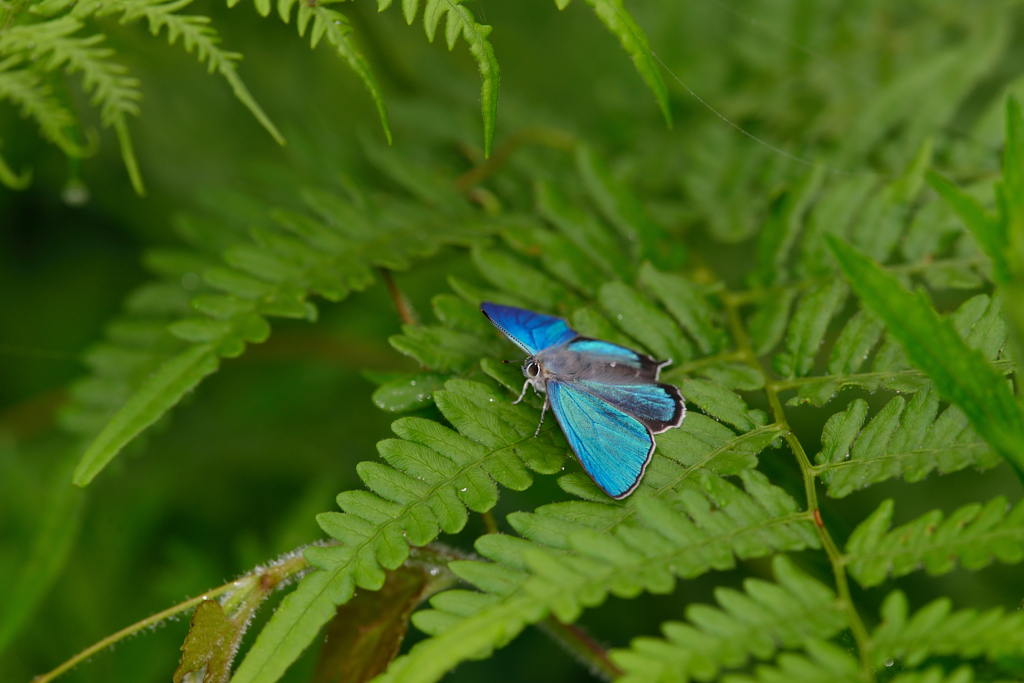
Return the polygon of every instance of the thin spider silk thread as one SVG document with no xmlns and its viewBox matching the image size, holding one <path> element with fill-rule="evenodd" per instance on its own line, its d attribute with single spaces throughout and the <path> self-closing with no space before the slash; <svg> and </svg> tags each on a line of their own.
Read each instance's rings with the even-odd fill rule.
<svg viewBox="0 0 1024 683">
<path fill-rule="evenodd" d="M 710 0 L 717 6 L 774 39 L 809 56 L 850 79 L 870 89 L 874 89 L 875 85 L 867 79 L 853 72 L 846 69 L 837 62 L 825 56 L 814 51 L 802 44 L 792 40 L 782 34 L 767 28 L 764 24 L 732 7 L 721 0 Z"/>
<path fill-rule="evenodd" d="M 858 172 L 842 169 L 811 161 L 784 151 L 741 127 L 716 109 L 703 99 L 678 76 L 673 72 L 647 43 L 634 34 L 634 38 L 658 63 L 676 81 L 697 101 L 731 127 L 758 144 L 785 158 L 808 167 L 815 168 L 841 175 L 849 176 L 862 175 L 885 176 L 874 172 Z M 615 4 L 611 3 L 623 24 L 628 29 L 629 25 L 619 9 Z"/>
</svg>

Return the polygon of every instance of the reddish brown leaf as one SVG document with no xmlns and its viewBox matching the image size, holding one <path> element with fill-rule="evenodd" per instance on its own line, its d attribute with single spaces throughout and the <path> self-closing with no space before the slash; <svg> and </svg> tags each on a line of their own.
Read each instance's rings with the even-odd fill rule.
<svg viewBox="0 0 1024 683">
<path fill-rule="evenodd" d="M 325 643 L 321 651 L 313 681 L 317 683 L 363 683 L 383 672 L 398 653 L 407 630 L 411 613 L 429 591 L 429 577 L 421 567 L 402 567 L 389 573 L 383 587 L 378 591 L 360 591 L 347 603 L 338 608 L 336 615 L 328 626 Z"/>
</svg>

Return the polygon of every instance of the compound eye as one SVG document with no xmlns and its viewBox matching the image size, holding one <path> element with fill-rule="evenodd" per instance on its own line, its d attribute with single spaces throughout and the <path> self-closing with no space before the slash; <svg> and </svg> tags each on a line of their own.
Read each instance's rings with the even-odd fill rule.
<svg viewBox="0 0 1024 683">
<path fill-rule="evenodd" d="M 537 377 L 539 374 L 539 366 L 535 363 L 529 363 L 526 368 L 528 377 L 533 378 Z"/>
</svg>

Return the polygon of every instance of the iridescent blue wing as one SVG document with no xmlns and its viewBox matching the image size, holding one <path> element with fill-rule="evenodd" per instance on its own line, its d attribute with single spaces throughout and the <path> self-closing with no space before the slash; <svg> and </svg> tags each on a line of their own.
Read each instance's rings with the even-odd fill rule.
<svg viewBox="0 0 1024 683">
<path fill-rule="evenodd" d="M 484 301 L 481 305 L 481 310 L 495 326 L 511 340 L 532 356 L 549 347 L 562 344 L 578 336 L 576 332 L 569 328 L 563 319 L 534 312 L 524 309 L 496 304 Z"/>
<path fill-rule="evenodd" d="M 620 499 L 629 495 L 637 486 L 654 451 L 655 443 L 650 430 L 639 420 L 598 397 L 560 381 L 548 380 L 547 392 L 554 413 L 569 443 L 586 471 L 600 488 L 613 498 Z"/>
<path fill-rule="evenodd" d="M 641 421 L 652 433 L 657 434 L 680 425 L 685 414 L 685 404 L 679 389 L 672 385 L 656 383 L 630 384 L 610 384 L 588 379 L 580 379 L 572 382 L 572 386 L 577 387 L 590 394 L 605 401 L 615 408 Z"/>
<path fill-rule="evenodd" d="M 659 362 L 644 354 L 639 353 L 631 349 L 601 340 L 580 337 L 571 342 L 568 346 L 569 350 L 576 351 L 586 355 L 591 362 L 620 370 L 617 374 L 624 377 L 630 375 L 642 380 L 656 381 L 661 368 L 672 361 Z M 631 374 L 622 371 L 626 369 L 633 370 Z"/>
</svg>

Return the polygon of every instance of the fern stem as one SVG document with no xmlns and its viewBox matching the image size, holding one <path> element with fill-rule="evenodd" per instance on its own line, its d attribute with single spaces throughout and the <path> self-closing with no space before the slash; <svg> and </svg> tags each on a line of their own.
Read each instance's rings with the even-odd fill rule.
<svg viewBox="0 0 1024 683">
<path fill-rule="evenodd" d="M 608 658 L 607 650 L 596 641 L 582 628 L 574 624 L 564 624 L 553 617 L 549 617 L 538 624 L 538 628 L 566 649 L 588 668 L 590 673 L 601 680 L 610 681 L 622 676 L 623 672 Z"/>
<path fill-rule="evenodd" d="M 812 520 L 833 571 L 837 593 L 846 615 L 847 624 L 856 642 L 861 663 L 861 670 L 866 680 L 874 682 L 875 678 L 870 659 L 870 636 L 857 610 L 851 595 L 842 554 L 824 524 L 819 511 L 816 488 L 816 473 L 802 445 L 789 426 L 779 395 L 786 383 L 771 380 L 770 375 L 757 359 L 747 331 L 740 317 L 740 307 L 745 299 L 741 297 L 726 291 L 720 295 L 726 310 L 729 330 L 742 361 L 765 377 L 765 391 L 775 422 L 794 455 L 803 478 L 807 503 L 807 515 Z"/>
<path fill-rule="evenodd" d="M 466 197 L 472 202 L 481 206 L 489 216 L 498 216 L 501 212 L 501 206 L 500 202 L 495 194 L 483 187 L 471 187 L 465 193 Z"/>
<path fill-rule="evenodd" d="M 395 282 L 391 273 L 388 269 L 381 268 L 380 271 L 385 282 L 397 312 L 404 325 L 417 325 L 418 321 L 408 301 Z"/>
<path fill-rule="evenodd" d="M 54 669 L 33 679 L 33 683 L 48 683 L 97 653 L 132 635 L 136 634 L 169 618 L 195 607 L 205 601 L 228 595 L 227 601 L 232 601 L 231 593 L 238 589 L 239 583 L 249 580 L 262 590 L 239 593 L 235 598 L 245 601 L 248 595 L 259 592 L 263 598 L 275 588 L 309 568 L 308 563 L 301 553 L 289 557 L 285 560 L 256 570 L 236 580 L 213 589 L 141 620 L 102 639 L 69 659 Z"/>
<path fill-rule="evenodd" d="M 847 374 L 842 376 L 843 380 L 850 383 L 860 381 L 867 382 L 891 380 L 898 378 L 928 378 L 925 372 L 913 370 L 888 371 Z M 772 383 L 777 392 L 795 389 L 807 384 L 812 384 L 831 379 L 828 375 L 819 376 L 795 377 L 777 381 Z M 990 363 L 993 369 L 1008 374 L 1016 368 L 1015 362 L 1010 360 L 997 360 Z"/>
<path fill-rule="evenodd" d="M 481 513 L 481 517 L 487 534 L 495 534 L 500 533 L 497 523 L 491 511 Z"/>
<path fill-rule="evenodd" d="M 46 432 L 54 425 L 57 413 L 68 401 L 68 391 L 62 388 L 39 393 L 0 411 L 0 431 L 10 433 L 15 439 L 26 440 Z M 13 347 L 0 344 L 0 353 L 6 352 Z M 56 354 L 61 352 L 40 352 L 41 354 L 50 353 Z M 59 357 L 40 355 L 36 357 Z M 29 353 L 30 358 L 35 353 Z M 27 349 L 32 352 L 36 350 Z"/>
<path fill-rule="evenodd" d="M 4 13 L 0 22 L 0 33 L 4 32 L 12 26 L 17 17 L 28 3 L 28 0 L 15 0 L 12 6 Z"/>
<path fill-rule="evenodd" d="M 875 680 L 870 658 L 870 636 L 857 610 L 851 595 L 843 555 L 823 523 L 819 509 L 816 490 L 816 474 L 802 445 L 790 428 L 786 419 L 783 407 L 778 395 L 779 391 L 773 382 L 767 382 L 765 389 L 775 421 L 783 428 L 784 437 L 795 457 L 804 481 L 808 510 L 833 570 L 837 594 L 846 614 L 847 622 L 858 648 L 862 671 L 871 682 Z"/>
<path fill-rule="evenodd" d="M 684 377 L 698 370 L 721 363 L 738 362 L 746 362 L 747 354 L 742 351 L 723 351 L 688 362 L 680 364 L 665 371 L 661 376 L 673 380 Z"/>
<path fill-rule="evenodd" d="M 558 129 L 545 127 L 527 127 L 518 130 L 509 136 L 491 155 L 489 159 L 459 176 L 454 183 L 456 189 L 461 192 L 466 192 L 475 185 L 481 182 L 504 166 L 513 152 L 519 147 L 526 144 L 535 144 L 565 151 L 572 151 L 578 139 L 572 134 Z"/>
<path fill-rule="evenodd" d="M 607 649 L 599 643 L 581 627 L 575 624 L 563 624 L 551 615 L 536 625 L 539 629 L 577 658 L 589 671 L 592 675 L 605 681 L 612 681 L 624 673 L 608 658 Z M 469 559 L 470 556 L 446 545 L 435 542 L 421 548 L 411 547 L 410 558 L 414 561 L 426 564 L 432 568 L 436 567 L 448 576 L 448 580 L 439 582 L 439 587 L 424 595 L 423 600 L 438 592 L 442 587 L 447 587 L 459 580 L 447 566 L 448 561 Z M 481 514 L 488 533 L 500 533 L 490 511 Z"/>
</svg>

